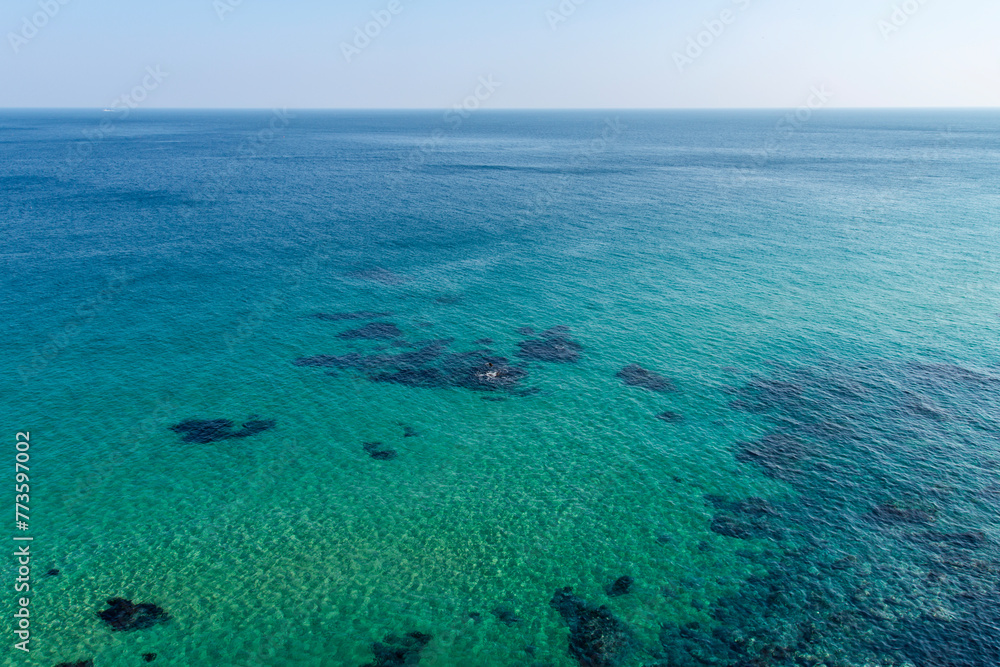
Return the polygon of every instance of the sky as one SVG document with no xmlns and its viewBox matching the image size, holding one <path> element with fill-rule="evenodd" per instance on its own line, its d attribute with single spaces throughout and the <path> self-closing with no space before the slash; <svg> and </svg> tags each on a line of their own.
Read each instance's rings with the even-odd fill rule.
<svg viewBox="0 0 1000 667">
<path fill-rule="evenodd" d="M 276 0 L 3 0 L 0 16 L 0 107 L 103 108 L 122 105 L 153 108 L 452 108 L 455 104 L 488 108 L 785 108 L 807 105 L 837 107 L 1000 107 L 1000 3 L 992 0 Z"/>
</svg>

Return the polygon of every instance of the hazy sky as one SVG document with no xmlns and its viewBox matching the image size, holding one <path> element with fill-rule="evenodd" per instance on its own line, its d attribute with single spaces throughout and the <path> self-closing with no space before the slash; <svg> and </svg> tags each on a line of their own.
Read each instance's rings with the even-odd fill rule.
<svg viewBox="0 0 1000 667">
<path fill-rule="evenodd" d="M 3 0 L 0 10 L 0 107 L 108 107 L 117 99 L 144 107 L 445 108 L 479 93 L 483 108 L 584 107 L 793 107 L 810 102 L 838 107 L 897 106 L 1000 106 L 1000 2 L 990 0 L 482 0 Z M 367 27 L 374 37 L 356 38 Z"/>
</svg>

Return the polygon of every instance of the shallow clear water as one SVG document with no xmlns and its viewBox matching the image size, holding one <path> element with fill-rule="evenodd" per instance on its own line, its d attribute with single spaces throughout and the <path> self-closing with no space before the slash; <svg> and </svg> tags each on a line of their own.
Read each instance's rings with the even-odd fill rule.
<svg viewBox="0 0 1000 667">
<path fill-rule="evenodd" d="M 479 113 L 455 129 L 435 113 L 173 113 L 5 112 L 0 115 L 0 202 L 4 244 L 0 401 L 8 432 L 32 431 L 32 529 L 36 574 L 58 567 L 60 575 L 35 580 L 32 665 L 93 658 L 95 665 L 137 665 L 148 651 L 163 665 L 363 665 L 386 634 L 427 633 L 420 665 L 574 665 L 566 622 L 549 602 L 566 585 L 592 606 L 606 604 L 630 639 L 605 664 L 996 665 L 1000 658 L 997 582 L 1000 575 L 1000 255 L 1000 115 L 994 112 L 843 112 L 825 112 L 792 133 L 776 130 L 776 112 Z M 276 427 L 249 437 L 190 443 L 169 427 L 190 419 L 250 419 L 275 419 Z M 171 620 L 148 629 L 117 633 L 95 615 L 115 596 L 163 606 Z M 616 374 L 633 362 L 672 380 L 673 392 L 627 385 Z M 554 341 L 579 352 L 576 361 L 524 359 L 519 343 Z M 338 336 L 373 322 L 393 323 L 377 340 Z M 635 579 L 630 593 L 609 598 L 606 587 L 623 574 Z M 514 384 L 485 379 L 486 350 Z M 373 441 L 397 455 L 380 461 L 364 450 Z"/>
</svg>

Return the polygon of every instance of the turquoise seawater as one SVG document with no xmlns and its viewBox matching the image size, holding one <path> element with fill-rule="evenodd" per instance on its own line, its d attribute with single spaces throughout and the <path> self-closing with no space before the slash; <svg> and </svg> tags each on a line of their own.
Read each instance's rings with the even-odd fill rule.
<svg viewBox="0 0 1000 667">
<path fill-rule="evenodd" d="M 32 652 L 13 650 L 16 559 L 4 558 L 5 665 L 49 665 L 91 659 L 96 667 L 142 664 L 144 652 L 175 666 L 612 665 L 993 666 L 1000 659 L 1000 113 L 827 111 L 789 127 L 780 112 L 480 112 L 456 125 L 437 113 L 199 112 L 5 112 L 0 114 L 0 199 L 3 271 L 0 407 L 12 467 L 16 432 L 31 432 Z M 170 618 L 145 629 L 117 630 L 97 616 L 114 596 L 160 606 Z M 274 420 L 274 427 L 240 438 L 185 437 L 178 423 L 220 421 Z M 624 595 L 610 587 L 625 575 L 634 582 Z M 636 363 L 651 374 L 621 372 Z"/>
</svg>

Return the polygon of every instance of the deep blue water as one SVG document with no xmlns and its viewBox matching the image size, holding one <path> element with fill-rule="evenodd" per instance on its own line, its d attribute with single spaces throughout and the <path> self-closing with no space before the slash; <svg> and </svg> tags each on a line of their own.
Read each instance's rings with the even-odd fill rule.
<svg viewBox="0 0 1000 667">
<path fill-rule="evenodd" d="M 8 435 L 31 430 L 35 573 L 60 572 L 35 580 L 33 652 L 10 663 L 41 665 L 93 658 L 95 666 L 137 664 L 148 651 L 163 665 L 741 665 L 995 666 L 1000 663 L 1000 113 L 993 111 L 825 111 L 788 131 L 781 112 L 478 112 L 456 127 L 439 112 L 0 112 L 0 217 L 3 263 L 0 405 Z M 113 596 L 158 605 L 169 616 L 147 628 L 120 630 L 96 615 Z"/>
</svg>

